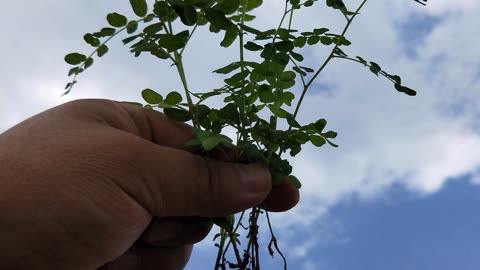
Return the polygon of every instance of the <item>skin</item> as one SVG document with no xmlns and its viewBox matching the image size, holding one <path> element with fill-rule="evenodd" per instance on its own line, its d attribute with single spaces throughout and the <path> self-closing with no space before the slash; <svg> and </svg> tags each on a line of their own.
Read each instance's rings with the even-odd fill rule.
<svg viewBox="0 0 480 270">
<path fill-rule="evenodd" d="M 299 201 L 298 191 L 286 180 L 283 185 L 272 189 L 269 171 L 259 164 L 244 164 L 229 162 L 227 157 L 220 155 L 209 158 L 199 155 L 197 149 L 184 147 L 191 138 L 191 126 L 171 121 L 161 113 L 124 103 L 106 100 L 79 100 L 50 109 L 23 122 L 0 135 L 0 240 L 0 269 L 145 269 L 181 269 L 186 265 L 194 243 L 204 239 L 213 225 L 204 217 L 223 216 L 234 213 L 265 203 L 263 207 L 275 211 L 287 211 Z"/>
</svg>

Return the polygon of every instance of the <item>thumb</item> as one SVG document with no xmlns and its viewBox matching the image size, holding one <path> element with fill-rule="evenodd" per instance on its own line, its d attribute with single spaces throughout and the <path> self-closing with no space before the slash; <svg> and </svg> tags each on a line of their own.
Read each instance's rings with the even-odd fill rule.
<svg viewBox="0 0 480 270">
<path fill-rule="evenodd" d="M 265 200 L 271 189 L 271 178 L 268 169 L 258 164 L 246 164 L 232 163 L 213 160 L 178 149 L 166 147 L 142 140 L 138 149 L 139 153 L 133 161 L 140 177 L 140 186 L 133 188 L 129 194 L 146 208 L 152 215 L 160 217 L 165 216 L 221 216 L 241 211 L 259 205 Z"/>
</svg>

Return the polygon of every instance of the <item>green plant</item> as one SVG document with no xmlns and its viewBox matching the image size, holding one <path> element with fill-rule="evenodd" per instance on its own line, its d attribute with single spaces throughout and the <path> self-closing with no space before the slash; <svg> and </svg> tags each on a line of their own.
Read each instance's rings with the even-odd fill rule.
<svg viewBox="0 0 480 270">
<path fill-rule="evenodd" d="M 237 159 L 246 162 L 262 162 L 268 166 L 273 177 L 273 185 L 281 184 L 285 176 L 297 188 L 301 187 L 300 181 L 292 174 L 292 167 L 284 157 L 286 153 L 296 156 L 307 142 L 321 148 L 326 144 L 337 147 L 333 140 L 338 133 L 326 129 L 327 121 L 322 119 L 306 124 L 298 122 L 296 118 L 306 94 L 325 67 L 334 59 L 348 60 L 362 64 L 377 76 L 381 75 L 393 83 L 395 90 L 414 97 L 417 92 L 403 85 L 400 77 L 386 72 L 378 64 L 357 56 L 351 57 L 342 49 L 352 44 L 346 37 L 346 31 L 367 1 L 363 0 L 355 10 L 348 9 L 342 0 L 283 0 L 284 11 L 276 29 L 257 29 L 252 22 L 255 18 L 252 11 L 262 6 L 262 0 L 177 0 L 155 1 L 151 10 L 146 0 L 129 0 L 137 19 L 129 20 L 123 15 L 114 12 L 107 15 L 108 26 L 97 32 L 86 34 L 83 39 L 95 49 L 89 56 L 78 53 L 67 54 L 64 61 L 75 66 L 69 70 L 69 76 L 75 76 L 67 85 L 65 94 L 69 92 L 77 81 L 77 76 L 92 65 L 94 56 L 101 57 L 108 52 L 107 42 L 121 33 L 127 33 L 122 43 L 130 45 L 130 51 L 136 57 L 146 53 L 172 64 L 178 72 L 183 88 L 183 95 L 178 92 L 170 92 L 164 97 L 152 89 L 144 89 L 141 94 L 147 103 L 146 108 L 159 108 L 169 117 L 177 121 L 192 122 L 194 139 L 187 144 L 203 149 L 205 156 L 214 149 L 227 150 L 236 145 Z M 246 212 L 241 213 L 236 222 L 234 216 L 211 218 L 221 229 L 216 236 L 218 252 L 215 269 L 225 269 L 226 265 L 235 269 L 259 269 L 258 220 L 261 214 L 265 213 L 271 235 L 271 241 L 268 247 L 270 254 L 278 252 L 284 260 L 284 269 L 287 263 L 277 244 L 267 211 L 255 206 L 250 210 L 247 227 L 241 224 Z M 224 85 L 205 93 L 194 93 L 189 87 L 182 57 L 198 27 L 209 27 L 210 32 L 224 36 L 219 46 L 227 48 L 237 41 L 239 45 L 238 60 L 212 71 L 225 76 Z M 320 27 L 301 33 L 294 28 L 294 15 L 298 10 L 323 4 L 338 11 L 347 21 L 342 33 L 332 33 L 328 28 Z M 301 65 L 304 58 L 301 52 L 307 46 L 327 46 L 331 49 L 325 61 L 316 68 Z M 220 108 L 210 108 L 206 101 L 215 96 L 224 98 L 224 105 Z M 240 227 L 248 231 L 247 243 L 242 254 L 239 248 Z M 236 142 L 221 133 L 226 126 L 236 129 Z M 259 61 L 246 60 L 245 51 L 257 52 Z M 233 249 L 234 259 L 229 261 L 226 257 L 229 248 Z M 280 125 L 289 127 L 281 130 Z"/>
</svg>

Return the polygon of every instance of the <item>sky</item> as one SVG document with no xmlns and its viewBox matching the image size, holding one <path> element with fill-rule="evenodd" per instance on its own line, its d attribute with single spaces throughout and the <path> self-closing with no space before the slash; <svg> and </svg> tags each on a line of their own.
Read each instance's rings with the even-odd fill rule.
<svg viewBox="0 0 480 270">
<path fill-rule="evenodd" d="M 299 114 L 299 122 L 306 123 L 322 118 L 328 119 L 328 127 L 339 133 L 335 141 L 340 148 L 307 148 L 292 161 L 295 175 L 302 181 L 301 200 L 297 207 L 286 213 L 272 215 L 275 232 L 292 269 L 358 270 L 403 269 L 478 269 L 480 257 L 476 255 L 480 249 L 480 215 L 478 209 L 480 194 L 480 63 L 478 27 L 479 2 L 472 0 L 430 0 L 425 8 L 411 0 L 382 1 L 370 0 L 350 28 L 347 37 L 353 44 L 344 51 L 378 63 L 388 72 L 401 75 L 404 83 L 418 92 L 415 98 L 398 93 L 387 80 L 375 76 L 362 66 L 337 60 L 330 64 L 309 93 Z M 69 66 L 63 62 L 64 55 L 72 51 L 88 52 L 89 48 L 82 40 L 82 35 L 106 26 L 105 14 L 116 11 L 133 17 L 127 0 L 116 1 L 116 5 L 92 0 L 73 0 L 66 2 L 47 0 L 39 2 L 29 0 L 5 2 L 0 12 L 0 24 L 6 26 L 0 38 L 0 132 L 39 112 L 74 99 L 87 98 L 105 98 L 118 100 L 141 101 L 140 91 L 146 87 L 164 93 L 181 88 L 173 68 L 150 57 L 133 58 L 119 41 L 111 43 L 110 52 L 79 78 L 79 82 L 70 94 L 62 96 Z M 194 44 L 184 57 L 190 83 L 199 93 L 221 84 L 222 78 L 209 72 L 236 58 L 226 50 L 210 50 L 220 39 L 200 30 Z M 319 3 L 295 17 L 294 25 L 300 29 L 325 27 L 339 32 L 345 23 L 340 14 Z M 210 235 L 196 247 L 188 269 L 210 269 L 215 252 Z M 275 27 L 284 1 L 271 0 L 257 11 L 259 25 Z M 325 59 L 326 48 L 318 48 L 302 52 L 306 57 L 305 64 L 316 67 Z M 264 269 L 280 269 L 282 262 L 264 255 Z M 349 7 L 358 6 L 359 0 L 346 2 Z M 268 234 L 263 230 L 262 241 L 268 241 Z"/>
</svg>

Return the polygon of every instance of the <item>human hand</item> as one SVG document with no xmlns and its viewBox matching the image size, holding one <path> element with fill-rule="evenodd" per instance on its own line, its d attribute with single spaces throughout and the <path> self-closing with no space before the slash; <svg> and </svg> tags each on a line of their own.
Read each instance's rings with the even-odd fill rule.
<svg viewBox="0 0 480 270">
<path fill-rule="evenodd" d="M 188 260 L 193 244 L 206 236 L 211 226 L 210 222 L 193 217 L 223 216 L 259 205 L 271 194 L 266 209 L 283 211 L 293 207 L 298 200 L 298 191 L 286 183 L 272 192 L 269 171 L 256 163 L 248 165 L 212 160 L 194 154 L 194 149 L 185 147 L 185 143 L 191 139 L 191 127 L 168 119 L 161 113 L 122 103 L 105 100 L 79 100 L 59 106 L 29 119 L 0 135 L 0 229 L 0 269 L 95 269 L 103 265 L 102 269 L 152 269 L 161 265 L 163 269 L 182 269 Z M 279 193 L 284 200 L 275 200 Z"/>
</svg>

